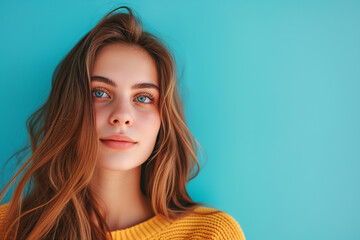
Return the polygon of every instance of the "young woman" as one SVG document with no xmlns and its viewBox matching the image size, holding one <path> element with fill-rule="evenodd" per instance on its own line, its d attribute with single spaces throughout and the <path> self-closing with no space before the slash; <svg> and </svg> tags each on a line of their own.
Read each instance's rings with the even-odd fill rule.
<svg viewBox="0 0 360 240">
<path fill-rule="evenodd" d="M 55 69 L 50 95 L 44 105 L 29 117 L 27 125 L 31 140 L 31 156 L 0 193 L 0 202 L 12 184 L 19 178 L 10 202 L 2 204 L 0 208 L 0 239 L 180 239 L 184 238 L 203 239 L 245 239 L 239 224 L 227 213 L 201 205 L 211 205 L 193 202 L 186 190 L 186 184 L 199 173 L 199 164 L 196 156 L 198 144 L 186 126 L 181 102 L 176 85 L 177 75 L 173 57 L 157 37 L 143 30 L 139 21 L 128 7 L 119 7 L 109 13 L 88 33 L 80 40 Z M 127 13 L 114 13 L 121 8 L 127 9 Z M 197 172 L 190 178 L 196 164 Z M 23 196 L 25 187 L 28 192 Z"/>
</svg>

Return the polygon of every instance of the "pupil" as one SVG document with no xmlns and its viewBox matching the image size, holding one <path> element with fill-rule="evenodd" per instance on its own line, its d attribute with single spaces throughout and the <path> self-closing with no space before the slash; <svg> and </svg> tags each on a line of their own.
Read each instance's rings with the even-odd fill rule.
<svg viewBox="0 0 360 240">
<path fill-rule="evenodd" d="M 102 95 L 100 91 L 96 91 L 95 93 L 97 97 L 101 97 Z"/>
</svg>

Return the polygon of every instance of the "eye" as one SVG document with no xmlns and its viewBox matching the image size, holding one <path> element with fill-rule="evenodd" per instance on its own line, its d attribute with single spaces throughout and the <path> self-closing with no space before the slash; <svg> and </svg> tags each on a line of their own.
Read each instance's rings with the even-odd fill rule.
<svg viewBox="0 0 360 240">
<path fill-rule="evenodd" d="M 146 104 L 151 104 L 155 102 L 156 100 L 154 96 L 152 94 L 148 93 L 142 93 L 135 97 L 135 101 Z M 93 97 L 98 99 L 101 98 L 110 98 L 109 94 L 108 94 L 106 89 L 101 87 L 97 87 L 92 89 L 92 95 Z"/>
<path fill-rule="evenodd" d="M 147 104 L 149 104 L 153 103 L 155 99 L 154 98 L 151 94 L 147 93 L 143 93 L 139 95 L 136 98 L 139 102 Z M 145 100 L 148 99 L 148 101 Z"/>
<path fill-rule="evenodd" d="M 97 87 L 99 88 L 94 88 L 92 91 L 92 96 L 96 98 L 103 98 L 104 95 L 107 95 L 108 98 L 110 96 L 107 94 L 105 89 L 103 88 Z"/>
</svg>

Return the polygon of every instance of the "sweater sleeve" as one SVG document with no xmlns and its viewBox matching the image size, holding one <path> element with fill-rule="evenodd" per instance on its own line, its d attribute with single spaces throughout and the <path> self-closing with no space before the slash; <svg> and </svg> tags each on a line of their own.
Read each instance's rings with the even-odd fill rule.
<svg viewBox="0 0 360 240">
<path fill-rule="evenodd" d="M 4 231 L 3 226 L 5 222 L 6 219 L 5 218 L 6 213 L 9 203 L 5 203 L 7 204 L 0 205 L 0 239 L 4 238 L 3 237 Z"/>
<path fill-rule="evenodd" d="M 235 240 L 245 240 L 245 237 L 243 232 L 239 224 L 232 216 L 225 212 L 220 212 L 218 218 L 218 224 L 216 224 L 216 235 L 214 239 L 218 240 L 222 239 Z"/>
</svg>

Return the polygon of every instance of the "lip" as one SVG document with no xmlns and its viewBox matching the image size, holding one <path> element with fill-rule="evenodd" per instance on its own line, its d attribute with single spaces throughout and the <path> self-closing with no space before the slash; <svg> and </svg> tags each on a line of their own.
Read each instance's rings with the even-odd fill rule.
<svg viewBox="0 0 360 240">
<path fill-rule="evenodd" d="M 135 144 L 136 146 L 136 142 L 119 141 L 107 140 L 100 140 L 103 144 L 110 148 L 118 150 L 126 150 L 132 148 Z"/>
<path fill-rule="evenodd" d="M 112 135 L 99 139 L 102 140 L 109 141 L 107 140 L 116 141 L 126 142 L 137 143 L 134 140 L 129 137 L 125 135 L 118 134 Z"/>
<path fill-rule="evenodd" d="M 110 148 L 120 150 L 126 150 L 132 148 L 137 142 L 125 135 L 121 135 L 115 134 L 117 135 L 112 135 L 107 137 L 101 138 L 100 141 L 105 145 Z"/>
</svg>

